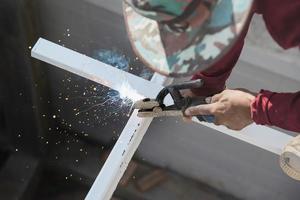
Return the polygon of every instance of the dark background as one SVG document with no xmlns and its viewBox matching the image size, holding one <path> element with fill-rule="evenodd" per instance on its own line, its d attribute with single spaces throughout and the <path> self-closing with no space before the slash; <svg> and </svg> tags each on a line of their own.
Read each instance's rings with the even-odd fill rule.
<svg viewBox="0 0 300 200">
<path fill-rule="evenodd" d="M 0 199 L 74 199 L 83 199 L 101 168 L 108 150 L 111 149 L 126 122 L 130 105 L 120 106 L 117 92 L 31 58 L 29 52 L 39 37 L 49 40 L 95 58 L 99 60 L 99 52 L 110 51 L 124 58 L 130 64 L 125 70 L 141 76 L 145 69 L 133 53 L 130 47 L 122 16 L 101 8 L 105 4 L 113 7 L 121 4 L 116 0 L 1 0 L 0 5 Z M 169 176 L 168 182 L 147 193 L 138 193 L 133 185 L 126 188 L 118 188 L 115 194 L 118 198 L 131 200 L 150 199 L 181 199 L 216 199 L 233 198 L 206 185 L 209 185 L 243 199 L 299 199 L 299 184 L 284 175 L 278 164 L 278 156 L 204 126 L 182 123 L 180 119 L 167 118 L 154 120 L 146 134 L 134 158 L 140 165 L 139 169 L 154 169 L 158 166 L 168 170 Z M 270 66 L 277 64 L 278 60 L 299 66 L 298 50 L 293 53 L 294 57 L 289 57 L 276 47 L 274 56 L 272 47 L 274 43 L 268 34 L 261 19 L 256 16 L 252 23 L 244 55 L 253 55 L 253 59 L 246 59 L 242 55 L 228 83 L 231 88 L 242 87 L 257 91 L 262 88 L 277 91 L 299 90 L 299 81 L 270 71 Z M 265 63 L 256 61 L 256 54 L 264 55 L 270 59 Z M 105 97 L 113 98 L 113 103 L 101 106 Z M 138 177 L 138 173 L 131 178 Z M 265 69 L 262 65 L 268 65 Z"/>
</svg>

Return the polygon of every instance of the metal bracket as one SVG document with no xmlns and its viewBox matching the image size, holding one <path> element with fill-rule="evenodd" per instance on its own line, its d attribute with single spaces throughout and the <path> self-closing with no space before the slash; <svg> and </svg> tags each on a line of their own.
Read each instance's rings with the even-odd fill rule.
<svg viewBox="0 0 300 200">
<path fill-rule="evenodd" d="M 123 84 L 127 84 L 134 91 L 133 95 L 141 99 L 145 97 L 154 98 L 163 87 L 162 85 L 170 80 L 157 74 L 152 78 L 151 82 L 103 63 L 71 50 L 53 43 L 44 39 L 39 39 L 32 51 L 32 57 L 36 58 L 43 61 L 91 80 L 121 92 Z M 129 162 L 140 143 L 153 118 L 146 118 L 142 119 L 137 117 L 137 111 L 135 110 L 129 120 L 101 171 L 96 179 L 85 200 L 106 200 L 110 199 Z M 269 151 L 279 155 L 285 145 L 293 137 L 282 132 L 263 126 L 252 125 L 239 132 L 229 130 L 224 127 L 216 126 L 204 122 L 200 122 L 194 117 L 194 121 L 215 130 Z"/>
</svg>

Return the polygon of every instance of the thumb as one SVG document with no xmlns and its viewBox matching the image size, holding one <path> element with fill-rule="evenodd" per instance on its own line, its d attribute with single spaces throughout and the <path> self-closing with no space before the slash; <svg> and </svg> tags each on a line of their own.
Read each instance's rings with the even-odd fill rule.
<svg viewBox="0 0 300 200">
<path fill-rule="evenodd" d="M 190 107 L 185 110 L 185 115 L 189 116 L 204 115 L 213 115 L 214 113 L 215 108 L 217 105 L 217 103 L 214 103 L 210 104 L 206 104 Z"/>
</svg>

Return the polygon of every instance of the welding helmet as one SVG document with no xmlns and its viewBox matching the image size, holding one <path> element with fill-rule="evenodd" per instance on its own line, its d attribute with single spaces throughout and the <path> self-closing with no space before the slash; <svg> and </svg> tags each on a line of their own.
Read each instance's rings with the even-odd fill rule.
<svg viewBox="0 0 300 200">
<path fill-rule="evenodd" d="M 252 5 L 252 0 L 124 0 L 124 14 L 129 37 L 135 52 L 144 63 L 155 71 L 164 75 L 174 77 L 186 76 L 191 75 L 200 70 L 203 70 L 212 65 L 228 51 L 241 33 L 243 28 L 247 21 Z"/>
</svg>

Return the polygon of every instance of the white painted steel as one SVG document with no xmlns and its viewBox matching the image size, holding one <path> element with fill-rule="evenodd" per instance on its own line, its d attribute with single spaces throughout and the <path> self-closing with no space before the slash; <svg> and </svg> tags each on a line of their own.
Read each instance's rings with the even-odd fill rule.
<svg viewBox="0 0 300 200">
<path fill-rule="evenodd" d="M 255 124 L 249 126 L 240 131 L 238 131 L 230 130 L 223 126 L 215 126 L 215 125 L 203 122 L 199 122 L 197 118 L 193 118 L 193 122 L 199 123 L 208 127 L 214 129 L 219 132 L 233 137 L 261 148 L 271 152 L 275 154 L 280 155 L 284 146 L 290 141 L 293 137 L 284 133 L 268 127 L 264 126 L 255 125 Z"/>
<path fill-rule="evenodd" d="M 132 87 L 131 90 L 135 91 L 134 95 L 143 97 L 144 96 L 155 97 L 162 88 L 161 84 L 148 81 L 129 73 L 123 71 L 82 54 L 78 53 L 74 51 L 51 42 L 44 39 L 40 38 L 32 49 L 31 53 L 33 57 L 50 64 L 73 73 L 91 80 L 115 90 L 119 91 L 123 88 L 121 86 Z"/>
<path fill-rule="evenodd" d="M 85 199 L 88 200 L 109 200 L 116 188 L 119 182 L 131 159 L 140 143 L 150 124 L 153 118 L 146 118 L 142 119 L 137 117 L 137 111 L 135 110 L 132 114 L 121 134 L 113 149 L 110 154 L 96 179 L 93 184 Z"/>
<path fill-rule="evenodd" d="M 40 38 L 32 50 L 32 56 L 38 59 L 94 81 L 101 84 L 116 90 L 120 90 L 120 85 L 124 82 L 128 83 L 141 97 L 148 97 L 152 98 L 156 96 L 159 91 L 163 88 L 162 84 L 165 82 L 165 78 L 158 76 L 154 76 L 153 82 L 148 81 L 108 65 L 66 48 Z M 138 118 L 135 111 L 134 111 L 115 146 L 92 187 L 86 199 L 91 200 L 105 200 L 110 198 L 125 170 L 135 151 L 139 145 L 153 118 L 144 119 Z M 201 124 L 238 139 L 279 155 L 284 146 L 292 137 L 282 132 L 263 126 L 252 125 L 239 132 L 229 130 L 223 127 L 218 127 L 211 124 L 201 123 Z M 195 117 L 194 121 L 200 123 Z M 167 99 L 167 103 L 170 103 L 170 99 Z M 157 78 L 160 80 L 155 80 Z"/>
<path fill-rule="evenodd" d="M 87 196 L 86 195 L 86 200 L 109 200 L 111 197 L 124 173 L 129 163 L 138 147 L 148 128 L 153 119 L 154 118 L 141 118 L 137 117 L 137 109 L 132 114 L 121 134 L 113 149 L 96 179 Z M 162 83 L 163 85 L 167 78 L 159 78 L 160 75 L 155 74 L 151 81 L 156 82 Z"/>
</svg>

